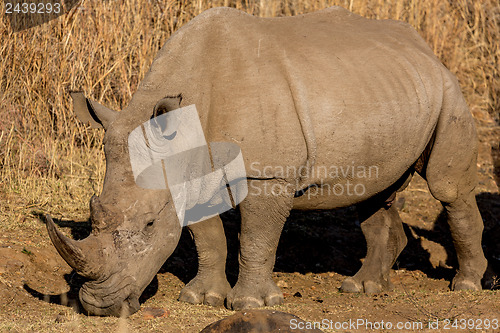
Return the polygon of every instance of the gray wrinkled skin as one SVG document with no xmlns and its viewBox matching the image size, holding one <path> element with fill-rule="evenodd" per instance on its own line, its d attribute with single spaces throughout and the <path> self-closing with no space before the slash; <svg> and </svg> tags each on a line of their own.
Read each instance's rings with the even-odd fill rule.
<svg viewBox="0 0 500 333">
<path fill-rule="evenodd" d="M 65 238 L 49 223 L 49 233 L 60 253 L 76 270 L 90 279 L 80 292 L 81 301 L 89 314 L 118 315 L 138 310 L 138 297 L 176 246 L 181 231 L 169 192 L 140 189 L 134 182 L 127 147 L 127 137 L 132 130 L 158 113 L 193 104 L 197 107 L 207 142 L 234 142 L 241 148 L 249 181 L 249 194 L 241 204 L 240 264 L 238 281 L 231 290 L 225 275 L 226 241 L 219 216 L 190 226 L 199 256 L 199 274 L 181 291 L 180 300 L 221 306 L 226 298 L 229 308 L 240 309 L 280 304 L 284 297 L 271 278 L 277 245 L 283 225 L 291 209 L 329 209 L 357 204 L 368 251 L 362 267 L 356 275 L 345 280 L 341 287 L 344 292 L 377 292 L 390 288 L 389 270 L 407 242 L 398 213 L 391 203 L 395 192 L 404 188 L 416 171 L 427 180 L 432 195 L 444 204 L 460 264 L 451 288 L 479 290 L 486 263 L 481 246 L 482 222 L 475 200 L 477 140 L 473 120 L 454 76 L 443 66 L 418 34 L 408 24 L 387 20 L 381 21 L 364 19 L 336 6 L 315 13 L 294 17 L 267 19 L 254 17 L 232 9 L 218 8 L 204 12 L 176 32 L 160 51 L 127 108 L 117 113 L 74 93 L 75 111 L 81 120 L 105 129 L 106 174 L 102 194 L 91 202 L 93 234 L 85 241 L 75 242 Z M 359 179 L 350 175 L 331 176 L 311 172 L 314 168 L 351 165 L 377 168 L 377 176 Z M 364 191 L 358 195 L 319 193 L 310 185 L 345 186 L 355 181 L 363 185 Z M 282 174 L 288 167 L 302 172 Z M 182 99 L 164 98 L 182 95 Z M 303 196 L 294 197 L 302 189 Z"/>
</svg>

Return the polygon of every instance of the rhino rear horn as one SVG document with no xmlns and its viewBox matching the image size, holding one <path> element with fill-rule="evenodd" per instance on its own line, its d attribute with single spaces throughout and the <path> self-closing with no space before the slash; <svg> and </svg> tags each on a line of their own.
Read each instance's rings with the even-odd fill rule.
<svg viewBox="0 0 500 333">
<path fill-rule="evenodd" d="M 94 101 L 87 99 L 82 92 L 71 92 L 70 94 L 73 100 L 73 109 L 79 120 L 85 123 L 90 123 L 92 128 L 102 128 L 106 129 L 109 125 L 117 116 L 118 112 L 110 109 Z"/>
<path fill-rule="evenodd" d="M 99 242 L 92 235 L 85 239 L 80 241 L 73 240 L 63 235 L 57 228 L 54 222 L 50 216 L 46 214 L 47 228 L 51 240 L 58 252 L 67 263 L 81 275 L 90 279 L 95 280 L 102 276 L 103 273 L 98 265 L 96 264 L 98 259 Z"/>
<path fill-rule="evenodd" d="M 92 195 L 90 202 L 90 217 L 92 225 L 92 232 L 95 236 L 105 229 L 114 226 L 123 222 L 123 214 L 120 214 L 118 210 L 111 205 L 102 203 L 98 195 Z"/>
</svg>

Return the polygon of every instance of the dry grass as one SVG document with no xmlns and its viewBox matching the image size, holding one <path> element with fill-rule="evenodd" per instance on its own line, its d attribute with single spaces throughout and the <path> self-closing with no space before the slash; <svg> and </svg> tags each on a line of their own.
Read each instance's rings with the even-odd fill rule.
<svg viewBox="0 0 500 333">
<path fill-rule="evenodd" d="M 390 2 L 378 0 L 337 1 L 287 0 L 283 1 L 245 0 L 183 1 L 163 0 L 135 1 L 131 0 L 109 1 L 84 0 L 68 14 L 41 26 L 19 32 L 12 32 L 2 12 L 0 16 L 0 142 L 0 230 L 28 227 L 26 216 L 33 216 L 33 211 L 46 211 L 64 218 L 81 219 L 87 216 L 87 204 L 89 197 L 100 189 L 104 171 L 103 155 L 101 149 L 102 131 L 93 131 L 78 123 L 71 112 L 70 90 L 84 90 L 88 96 L 115 109 L 121 109 L 126 105 L 151 63 L 157 51 L 173 31 L 207 8 L 218 6 L 231 6 L 256 15 L 271 16 L 294 15 L 318 10 L 333 5 L 340 5 L 366 17 L 383 19 L 388 18 L 403 20 L 413 25 L 426 40 L 451 71 L 457 74 L 469 104 L 478 111 L 488 111 L 497 121 L 500 109 L 500 75 L 499 70 L 500 8 L 496 0 L 469 1 L 465 0 L 395 0 Z"/>
<path fill-rule="evenodd" d="M 400 19 L 414 26 L 448 67 L 458 76 L 469 105 L 479 120 L 490 117 L 499 122 L 500 97 L 500 7 L 497 0 L 282 0 L 215 0 L 211 1 L 141 0 L 84 0 L 68 14 L 41 26 L 13 33 L 1 10 L 0 15 L 0 244 L 14 244 L 12 251 L 20 251 L 26 247 L 35 252 L 38 246 L 48 253 L 38 265 L 45 267 L 49 255 L 62 262 L 51 246 L 43 226 L 37 223 L 36 212 L 47 212 L 66 219 L 85 220 L 88 215 L 88 202 L 91 195 L 101 189 L 105 166 L 101 146 L 103 132 L 89 129 L 77 122 L 72 113 L 69 90 L 83 90 L 90 97 L 118 111 L 127 104 L 160 47 L 173 32 L 205 9 L 218 6 L 231 6 L 259 16 L 265 17 L 292 15 L 315 11 L 333 5 L 339 5 L 366 17 Z M 38 301 L 20 289 L 12 306 L 0 307 L 0 331 L 115 332 L 137 331 L 186 332 L 197 331 L 209 322 L 228 315 L 229 311 L 177 302 L 176 298 L 183 283 L 171 274 L 159 274 L 161 292 L 148 301 L 148 306 L 164 307 L 172 311 L 168 320 L 142 320 L 140 313 L 127 322 L 109 318 L 95 318 L 75 314 L 72 309 Z M 343 318 L 367 317 L 372 312 L 372 320 L 386 319 L 387 313 L 404 310 L 407 316 L 414 316 L 413 309 L 403 292 L 392 294 L 386 302 L 388 308 L 377 311 L 381 301 L 364 295 L 348 295 L 337 293 L 336 289 L 343 277 L 336 275 L 315 290 L 326 302 L 313 302 L 314 297 L 295 298 L 291 295 L 279 310 L 318 320 L 326 314 Z M 467 305 L 461 293 L 447 294 L 447 282 L 428 279 L 432 308 L 448 308 L 448 304 Z M 292 288 L 284 290 L 292 294 L 299 289 L 305 296 L 310 293 L 308 276 L 285 275 Z M 487 300 L 470 317 L 498 313 L 498 295 L 490 292 Z M 48 275 L 35 270 L 11 280 L 20 283 L 30 276 L 45 286 L 51 285 Z M 422 279 L 415 281 L 408 289 L 421 288 Z M 430 205 L 418 209 L 427 217 Z M 53 321 L 62 314 L 63 323 Z M 407 199 L 417 196 L 410 192 Z M 424 192 L 425 183 L 418 190 Z M 426 293 L 420 299 L 428 300 Z"/>
</svg>

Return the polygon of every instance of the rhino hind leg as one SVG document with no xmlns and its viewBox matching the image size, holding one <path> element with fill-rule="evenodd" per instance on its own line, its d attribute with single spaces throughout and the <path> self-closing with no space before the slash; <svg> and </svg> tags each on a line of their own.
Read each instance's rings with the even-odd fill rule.
<svg viewBox="0 0 500 333">
<path fill-rule="evenodd" d="M 402 223 L 397 210 L 393 205 L 388 205 L 379 201 L 378 204 L 366 203 L 358 206 L 358 213 L 361 220 L 361 227 L 367 243 L 367 255 L 360 270 L 352 277 L 347 278 L 343 283 L 340 290 L 343 292 L 358 292 L 375 293 L 392 289 L 392 285 L 389 276 L 391 267 L 393 266 L 397 258 L 408 242 L 403 229 Z"/>
<path fill-rule="evenodd" d="M 292 207 L 293 193 L 287 193 L 286 182 L 279 180 L 249 180 L 249 195 L 240 203 L 241 219 L 240 249 L 239 256 L 239 272 L 238 281 L 228 295 L 227 300 L 227 307 L 236 310 L 277 305 L 283 303 L 283 295 L 279 288 L 272 280 L 272 273 L 275 261 L 275 256 L 282 229 Z"/>
<path fill-rule="evenodd" d="M 457 189 L 457 182 L 449 184 L 441 182 L 434 183 L 431 178 L 428 182 L 431 193 L 437 199 L 441 201 L 447 214 L 447 218 L 456 252 L 459 266 L 458 272 L 452 282 L 451 287 L 454 290 L 461 290 L 465 289 L 474 290 L 482 290 L 481 281 L 487 266 L 487 261 L 484 255 L 481 244 L 482 240 L 483 222 L 476 201 L 473 188 Z M 455 198 L 451 199 L 449 190 L 453 191 L 457 191 Z M 472 177 L 465 172 L 462 177 L 467 178 Z M 437 172 L 427 169 L 427 176 L 433 172 Z M 470 168 L 475 170 L 475 164 Z"/>
<path fill-rule="evenodd" d="M 445 204 L 448 220 L 457 255 L 459 266 L 458 272 L 454 278 L 451 286 L 452 290 L 482 290 L 481 281 L 487 266 L 487 260 L 485 259 L 481 245 L 481 240 L 483 228 L 483 223 L 477 205 L 474 194 L 470 194 L 455 201 L 449 204 Z"/>
<path fill-rule="evenodd" d="M 452 290 L 466 289 L 480 290 L 482 278 L 486 269 L 487 263 L 481 246 L 483 227 L 483 222 L 475 198 L 474 191 L 477 181 L 477 137 L 473 119 L 457 84 L 454 80 L 448 84 L 434 140 L 427 160 L 423 169 L 419 172 L 427 181 L 431 194 L 442 203 L 447 215 L 448 222 L 456 251 L 459 265 L 458 272 L 452 283 Z"/>
<path fill-rule="evenodd" d="M 227 251 L 226 240 L 222 222 L 219 216 L 217 216 L 202 222 L 193 224 L 188 227 L 194 239 L 198 255 L 198 273 L 180 292 L 179 300 L 193 304 L 203 304 L 215 306 L 222 306 L 229 290 L 231 289 L 226 277 L 225 268 Z"/>
</svg>

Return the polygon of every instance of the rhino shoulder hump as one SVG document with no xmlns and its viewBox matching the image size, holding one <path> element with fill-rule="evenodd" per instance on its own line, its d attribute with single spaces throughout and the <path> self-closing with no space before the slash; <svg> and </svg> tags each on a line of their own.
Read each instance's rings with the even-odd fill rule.
<svg viewBox="0 0 500 333">
<path fill-rule="evenodd" d="M 207 9 L 190 21 L 197 24 L 201 24 L 208 23 L 208 24 L 221 22 L 219 21 L 223 20 L 230 20 L 235 18 L 237 19 L 243 17 L 253 17 L 253 16 L 240 10 L 232 8 L 226 7 L 216 7 Z"/>
</svg>

